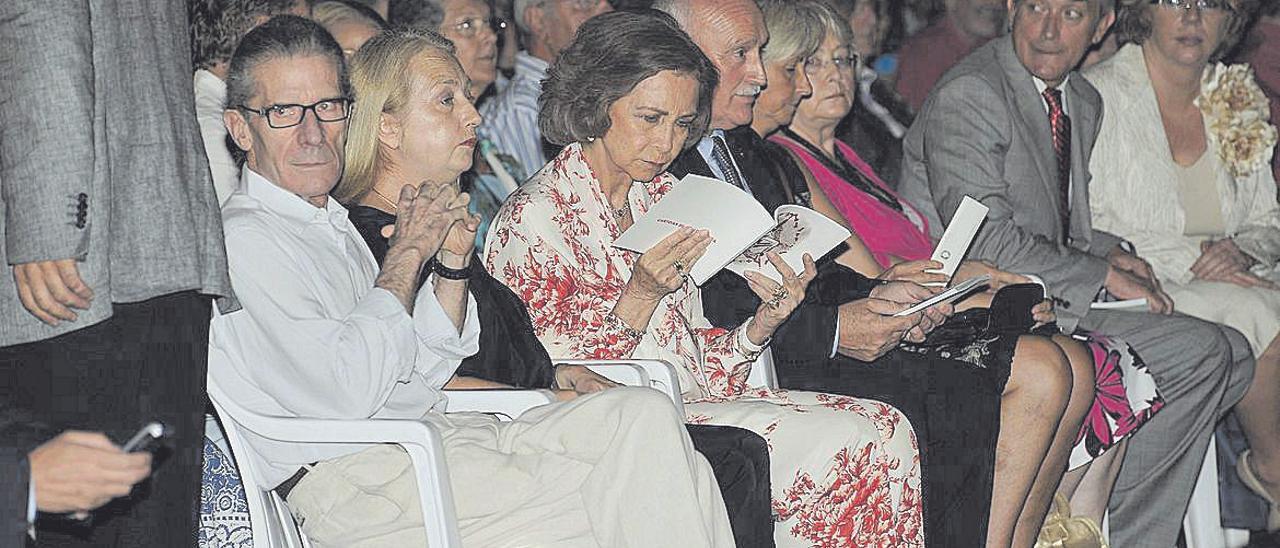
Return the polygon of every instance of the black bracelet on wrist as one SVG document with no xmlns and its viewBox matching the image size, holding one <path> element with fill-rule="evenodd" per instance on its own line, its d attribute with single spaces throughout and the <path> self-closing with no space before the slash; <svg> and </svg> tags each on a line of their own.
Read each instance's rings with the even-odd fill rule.
<svg viewBox="0 0 1280 548">
<path fill-rule="evenodd" d="M 454 280 L 464 280 L 469 279 L 472 273 L 471 263 L 461 269 L 455 269 L 444 266 L 441 262 L 433 258 L 430 266 L 435 274 L 445 279 Z"/>
</svg>

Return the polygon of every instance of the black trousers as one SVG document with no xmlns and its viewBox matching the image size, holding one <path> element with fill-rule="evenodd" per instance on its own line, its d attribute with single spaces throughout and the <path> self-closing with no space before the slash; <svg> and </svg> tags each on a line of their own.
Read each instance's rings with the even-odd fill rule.
<svg viewBox="0 0 1280 548">
<path fill-rule="evenodd" d="M 770 475 L 769 470 L 770 463 L 767 442 L 760 436 L 749 430 L 735 427 L 710 425 L 686 425 L 695 449 L 707 458 L 719 485 L 728 513 L 737 548 L 766 548 L 774 546 Z"/>
<path fill-rule="evenodd" d="M 171 434 L 155 454 L 152 477 L 139 484 L 130 496 L 118 499 L 95 511 L 88 522 L 76 522 L 61 516 L 41 515 L 37 523 L 38 546 L 183 547 L 195 544 L 200 486 L 210 299 L 189 291 L 135 303 L 115 304 L 112 319 L 44 341 L 0 348 L 0 397 L 17 407 L 28 409 L 39 419 L 61 429 L 100 431 L 122 444 L 142 425 L 152 420 L 164 423 Z"/>
<path fill-rule="evenodd" d="M 927 545 L 933 547 L 971 548 L 985 545 L 991 498 L 996 444 L 999 428 L 1000 400 L 1009 369 L 984 369 L 961 362 L 895 350 L 873 362 L 864 362 L 840 356 L 817 366 L 786 366 L 777 368 L 780 387 L 841 394 L 877 400 L 892 405 L 904 413 L 916 431 L 921 457 L 924 522 Z"/>
</svg>

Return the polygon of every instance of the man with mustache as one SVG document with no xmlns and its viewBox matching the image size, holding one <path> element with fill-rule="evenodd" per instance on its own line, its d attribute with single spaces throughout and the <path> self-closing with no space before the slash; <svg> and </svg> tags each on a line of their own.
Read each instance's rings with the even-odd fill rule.
<svg viewBox="0 0 1280 548">
<path fill-rule="evenodd" d="M 965 194 L 981 201 L 991 209 L 970 250 L 970 258 L 989 261 L 1002 270 L 1041 276 L 1059 306 L 1058 323 L 1071 330 L 1076 326 L 1124 339 L 1145 359 L 1167 405 L 1129 440 L 1122 468 L 1109 502 L 1112 544 L 1127 547 L 1169 547 L 1175 543 L 1215 422 L 1243 397 L 1253 375 L 1252 353 L 1244 337 L 1234 330 L 1177 314 L 1146 262 L 1127 249 L 1119 238 L 1091 227 L 1087 168 L 1104 109 L 1098 91 L 1074 69 L 1090 46 L 1100 41 L 1115 18 L 1114 0 L 1009 0 L 1011 35 L 991 42 L 973 53 L 939 81 L 906 137 L 901 191 L 939 228 L 949 221 Z M 1122 299 L 1146 298 L 1150 311 L 1091 310 L 1091 303 L 1102 290 Z"/>
<path fill-rule="evenodd" d="M 535 173 L 549 160 L 538 124 L 538 99 L 541 94 L 541 81 L 545 78 L 547 69 L 562 49 L 570 43 L 581 24 L 591 17 L 613 10 L 607 0 L 515 0 L 513 15 L 526 49 L 516 54 L 515 71 L 507 87 L 483 104 L 480 111 L 485 121 L 478 131 L 481 138 L 491 141 L 497 151 L 513 157 L 528 176 Z"/>
<path fill-rule="evenodd" d="M 945 72 L 978 47 L 1005 32 L 1005 8 L 1003 0 L 945 0 L 946 14 L 942 19 L 913 36 L 902 45 L 899 54 L 899 69 L 896 89 L 914 110 L 918 111 L 930 90 Z"/>
</svg>

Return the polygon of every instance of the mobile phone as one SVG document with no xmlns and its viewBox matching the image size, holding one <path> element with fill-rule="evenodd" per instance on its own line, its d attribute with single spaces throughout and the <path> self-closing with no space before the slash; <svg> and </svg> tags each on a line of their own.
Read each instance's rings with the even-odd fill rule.
<svg viewBox="0 0 1280 548">
<path fill-rule="evenodd" d="M 160 439 L 167 435 L 167 431 L 162 423 L 154 421 L 148 423 L 141 428 L 126 442 L 122 448 L 124 452 L 128 453 L 152 450 Z"/>
</svg>

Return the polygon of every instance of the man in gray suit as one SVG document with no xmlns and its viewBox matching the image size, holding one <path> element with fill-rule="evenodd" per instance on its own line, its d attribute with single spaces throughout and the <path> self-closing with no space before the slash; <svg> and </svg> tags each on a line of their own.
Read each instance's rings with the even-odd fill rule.
<svg viewBox="0 0 1280 548">
<path fill-rule="evenodd" d="M 1250 351 L 1239 333 L 1171 312 L 1172 306 L 1144 260 L 1125 250 L 1119 238 L 1090 227 L 1087 166 L 1102 114 L 1101 96 L 1083 77 L 1073 71 L 1091 43 L 1099 42 L 1114 19 L 1114 0 L 1009 0 L 1012 35 L 985 45 L 948 73 L 931 93 L 904 142 L 902 193 L 930 216 L 934 227 L 945 226 L 966 194 L 990 207 L 988 218 L 970 250 L 970 258 L 991 261 L 1001 269 L 1043 277 L 1059 307 L 1059 323 L 1069 328 L 1080 326 L 1126 339 L 1145 358 L 1168 405 L 1132 438 L 1110 504 L 1111 542 L 1118 547 L 1173 546 L 1215 422 L 1245 394 L 1254 367 Z M 1152 312 L 1091 311 L 1090 304 L 1102 289 L 1121 299 L 1147 298 Z"/>
<path fill-rule="evenodd" d="M 230 295 L 220 221 L 194 113 L 185 5 L 169 0 L 50 2 L 43 0 L 4 0 L 0 5 L 0 137 L 0 253 L 8 270 L 0 276 L 0 399 L 50 424 L 72 424 L 123 441 L 148 420 L 163 421 L 173 434 L 158 455 L 155 475 L 129 498 L 116 501 L 97 511 L 91 524 L 61 529 L 70 520 L 39 522 L 41 545 L 189 546 L 194 538 L 199 484 L 210 297 Z"/>
</svg>

